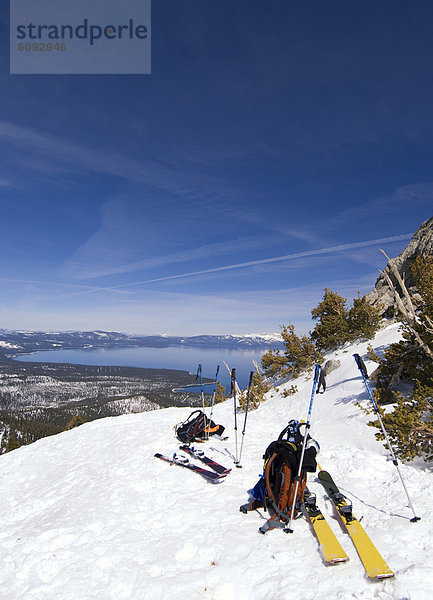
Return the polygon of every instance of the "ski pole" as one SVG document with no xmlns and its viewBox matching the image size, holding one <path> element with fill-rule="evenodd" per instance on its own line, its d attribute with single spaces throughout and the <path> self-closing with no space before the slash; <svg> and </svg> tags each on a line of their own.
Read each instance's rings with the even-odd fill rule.
<svg viewBox="0 0 433 600">
<path fill-rule="evenodd" d="M 201 399 L 202 401 L 203 412 L 205 413 L 205 401 L 203 388 L 202 369 L 202 364 L 200 364 L 199 363 L 196 377 L 196 381 L 200 376 Z"/>
<path fill-rule="evenodd" d="M 235 442 L 235 452 L 236 460 L 233 462 L 237 465 L 239 463 L 238 456 L 238 450 L 237 427 L 237 423 L 236 388 L 236 370 L 234 367 L 231 372 L 231 394 L 233 394 L 234 406 L 234 420 Z"/>
<path fill-rule="evenodd" d="M 254 373 L 254 371 L 251 371 L 250 374 L 249 382 L 248 386 L 245 413 L 244 423 L 242 432 L 242 436 L 238 463 L 236 466 L 241 469 L 241 459 L 242 453 L 245 434 L 247 418 L 250 398 L 250 394 Z"/>
<path fill-rule="evenodd" d="M 397 459 L 393 448 L 391 444 L 381 417 L 379 409 L 375 400 L 368 382 L 368 373 L 364 362 L 358 353 L 353 355 L 361 374 L 371 401 L 375 411 L 384 436 L 387 445 L 391 454 L 393 463 L 397 469 L 399 476 L 408 500 L 409 505 L 413 513 L 414 517 L 409 521 L 414 522 L 421 519 L 417 516 L 401 473 Z"/>
<path fill-rule="evenodd" d="M 292 521 L 293 521 L 297 495 L 298 491 L 302 468 L 303 461 L 305 452 L 308 434 L 310 427 L 310 423 L 312 411 L 313 404 L 316 388 L 316 386 L 320 376 L 321 369 L 320 365 L 316 364 L 315 369 L 312 391 L 310 401 L 303 442 L 300 460 L 297 474 L 296 479 L 295 489 L 290 519 L 286 528 L 283 529 L 284 532 L 289 533 L 293 533 L 291 526 Z"/>
<path fill-rule="evenodd" d="M 211 402 L 210 421 L 212 421 L 213 412 L 215 399 L 216 393 L 217 382 L 218 378 L 219 370 L 219 366 L 218 364 L 216 372 L 215 379 L 214 389 Z M 209 438 L 209 428 L 208 429 L 207 434 L 207 438 Z M 211 426 L 209 422 L 209 427 L 210 427 Z"/>
</svg>

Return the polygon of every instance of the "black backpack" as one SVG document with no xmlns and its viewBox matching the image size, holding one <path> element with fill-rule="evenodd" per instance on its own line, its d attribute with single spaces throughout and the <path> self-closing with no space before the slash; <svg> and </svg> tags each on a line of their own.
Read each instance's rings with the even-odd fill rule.
<svg viewBox="0 0 433 600">
<path fill-rule="evenodd" d="M 195 410 L 190 415 L 187 420 L 175 426 L 176 436 L 182 443 L 190 443 L 201 439 L 202 440 L 211 435 L 221 435 L 225 428 L 221 425 L 217 425 L 211 420 L 200 410 Z"/>
<path fill-rule="evenodd" d="M 305 431 L 301 431 L 301 427 L 306 425 L 293 419 L 280 434 L 277 440 L 273 441 L 267 448 L 264 455 L 264 467 L 263 474 L 252 491 L 253 501 L 240 507 L 240 511 L 245 513 L 258 508 L 263 508 L 271 513 L 271 518 L 258 530 L 262 533 L 277 527 L 284 527 L 288 521 L 292 512 L 293 504 L 295 504 L 294 517 L 299 513 L 304 497 L 307 476 L 307 472 L 315 472 L 317 468 L 316 456 L 319 446 L 308 434 L 298 488 L 295 499 L 296 479 L 299 468 Z"/>
</svg>

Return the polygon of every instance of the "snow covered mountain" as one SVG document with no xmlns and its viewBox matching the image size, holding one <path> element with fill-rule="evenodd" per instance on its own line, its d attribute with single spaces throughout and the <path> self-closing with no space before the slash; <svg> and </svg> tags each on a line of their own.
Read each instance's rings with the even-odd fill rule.
<svg viewBox="0 0 433 600">
<path fill-rule="evenodd" d="M 356 404 L 368 405 L 368 397 L 352 356 L 355 351 L 365 357 L 367 343 L 360 343 L 330 354 L 327 358 L 338 358 L 342 365 L 327 377 L 327 393 L 317 396 L 313 410 L 311 433 L 321 446 L 319 461 L 353 503 L 353 510 L 396 576 L 382 581 L 368 581 L 352 542 L 339 526 L 331 505 L 313 474 L 309 474 L 309 486 L 350 559 L 347 563 L 327 567 L 323 564 L 316 539 L 304 517 L 295 521 L 292 536 L 275 529 L 264 536 L 257 532 L 267 515 L 263 511 L 241 514 L 239 510 L 262 469 L 262 452 L 292 418 L 305 419 L 312 388 L 311 378 L 301 377 L 294 382 L 299 390 L 294 396 L 283 397 L 284 386 L 268 393 L 268 400 L 248 416 L 241 469 L 234 469 L 220 484 L 212 485 L 193 472 L 154 459 L 155 451 L 170 455 L 178 449 L 172 426 L 188 417 L 188 408 L 175 408 L 98 420 L 0 456 L 0 509 L 2 524 L 0 531 L 0 594 L 1 598 L 37 600 L 281 600 L 428 600 L 431 596 L 433 574 L 430 553 L 433 530 L 433 482 L 431 470 L 425 466 L 401 465 L 401 470 L 421 522 L 409 523 L 412 515 L 395 468 L 382 444 L 375 439 L 375 430 L 365 425 L 369 418 Z M 235 453 L 232 401 L 215 406 L 214 419 L 227 427 L 228 441 L 211 440 L 202 446 L 208 454 L 228 467 L 233 466 L 230 456 Z M 378 353 L 399 337 L 398 326 L 394 325 L 378 333 L 372 345 Z M 365 361 L 370 372 L 374 364 Z"/>
<path fill-rule="evenodd" d="M 92 331 L 58 332 L 12 331 L 0 328 L 0 357 L 45 350 L 52 350 L 100 347 L 112 348 L 119 347 L 147 347 L 192 346 L 228 348 L 262 348 L 271 345 L 275 349 L 283 347 L 282 339 L 279 333 L 263 334 L 209 335 L 186 336 L 184 337 L 163 335 L 137 336 L 116 332 Z"/>
</svg>

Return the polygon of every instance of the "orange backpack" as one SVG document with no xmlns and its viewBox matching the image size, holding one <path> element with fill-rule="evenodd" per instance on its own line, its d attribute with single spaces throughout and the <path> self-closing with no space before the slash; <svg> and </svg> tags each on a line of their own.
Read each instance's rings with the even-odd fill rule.
<svg viewBox="0 0 433 600">
<path fill-rule="evenodd" d="M 295 499 L 296 478 L 298 474 L 304 436 L 300 430 L 302 423 L 292 420 L 289 424 L 280 434 L 277 440 L 271 443 L 266 450 L 263 457 L 265 461 L 263 474 L 252 492 L 254 501 L 240 507 L 241 512 L 263 508 L 271 513 L 270 519 L 258 530 L 262 533 L 266 533 L 269 529 L 278 528 L 284 528 L 289 520 L 294 503 L 294 516 L 299 515 L 303 503 L 307 477 L 307 472 L 315 472 L 317 468 L 316 456 L 319 445 L 307 434 L 307 445 L 304 456 L 297 493 Z"/>
</svg>

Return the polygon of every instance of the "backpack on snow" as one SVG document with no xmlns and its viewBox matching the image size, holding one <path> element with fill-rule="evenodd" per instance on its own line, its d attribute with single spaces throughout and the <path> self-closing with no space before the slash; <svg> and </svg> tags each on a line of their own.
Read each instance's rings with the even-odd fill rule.
<svg viewBox="0 0 433 600">
<path fill-rule="evenodd" d="M 196 410 L 191 413 L 187 420 L 175 426 L 176 436 L 182 443 L 190 443 L 196 441 L 199 439 L 203 439 L 211 435 L 221 435 L 225 428 L 221 425 L 217 425 L 211 420 L 200 410 Z"/>
<path fill-rule="evenodd" d="M 307 472 L 315 472 L 317 468 L 316 456 L 319 446 L 308 434 L 297 493 L 295 498 L 296 479 L 299 468 L 305 431 L 301 433 L 300 428 L 306 424 L 292 420 L 280 434 L 277 440 L 272 442 L 266 450 L 264 456 L 264 467 L 263 474 L 252 490 L 253 501 L 240 507 L 240 511 L 244 513 L 261 508 L 269 511 L 271 516 L 265 524 L 258 530 L 264 534 L 270 529 L 279 527 L 283 528 L 289 520 L 293 505 L 295 505 L 294 517 L 299 514 L 304 497 L 307 476 Z"/>
</svg>

